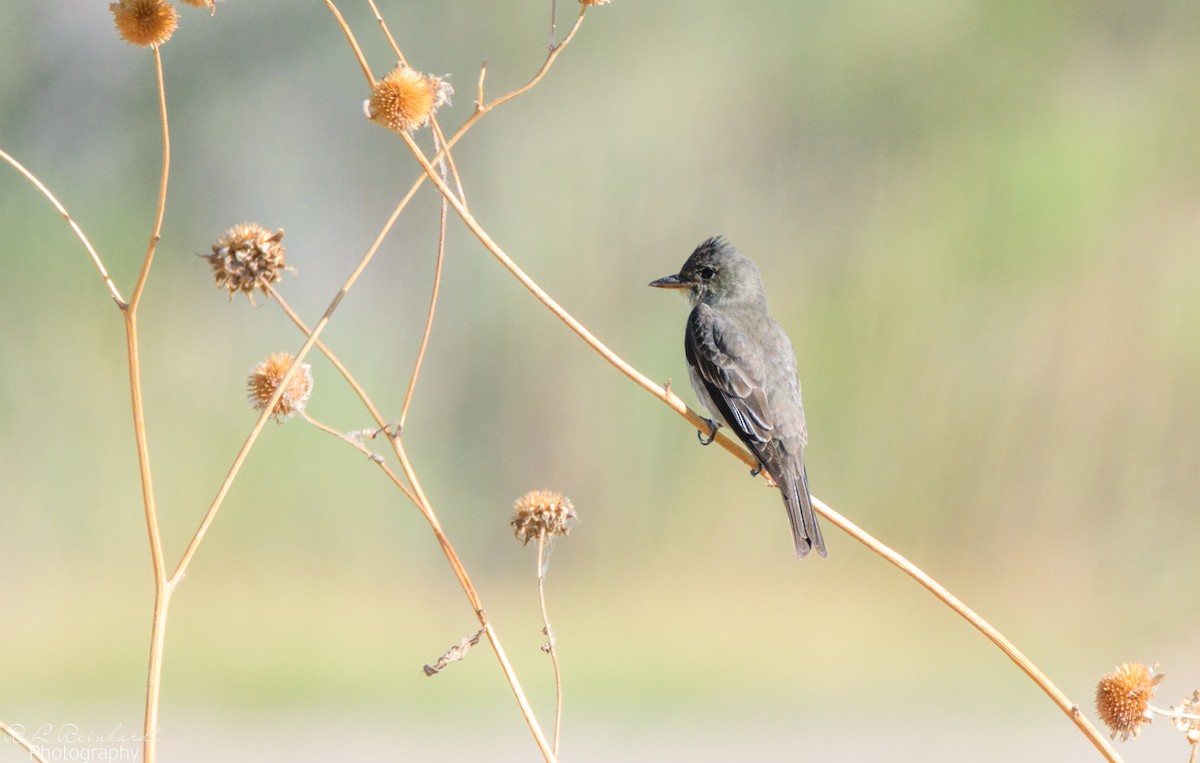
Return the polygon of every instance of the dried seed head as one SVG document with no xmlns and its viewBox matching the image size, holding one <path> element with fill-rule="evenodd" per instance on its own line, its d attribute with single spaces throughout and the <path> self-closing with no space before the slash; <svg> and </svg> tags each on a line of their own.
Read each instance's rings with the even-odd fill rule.
<svg viewBox="0 0 1200 763">
<path fill-rule="evenodd" d="M 526 544 L 544 535 L 547 539 L 560 535 L 567 535 L 578 520 L 572 502 L 556 491 L 542 490 L 534 490 L 517 499 L 514 504 L 514 515 L 511 521 L 516 538 Z"/>
<path fill-rule="evenodd" d="M 120 0 L 109 5 L 119 34 L 127 43 L 142 47 L 157 46 L 167 41 L 175 31 L 178 21 L 178 15 L 174 8 L 165 0 Z"/>
<path fill-rule="evenodd" d="M 442 105 L 449 102 L 454 89 L 443 79 L 423 74 L 402 64 L 387 75 L 375 85 L 370 97 L 364 104 L 365 113 L 369 119 L 393 131 L 408 133 L 426 124 L 433 113 Z"/>
<path fill-rule="evenodd" d="M 1172 717 L 1172 724 L 1179 730 L 1186 733 L 1193 744 L 1200 740 L 1200 721 L 1194 718 L 1178 717 Z M 1200 714 L 1200 691 L 1195 691 L 1189 696 L 1184 698 L 1178 708 L 1172 706 L 1171 710 L 1182 715 L 1193 716 Z"/>
<path fill-rule="evenodd" d="M 215 15 L 215 0 L 181 0 L 188 5 L 199 8 L 205 8 L 210 10 L 210 15 Z"/>
<path fill-rule="evenodd" d="M 594 6 L 607 4 L 612 0 L 579 0 L 580 4 L 584 6 Z"/>
<path fill-rule="evenodd" d="M 1110 730 L 1113 738 L 1120 734 L 1122 741 L 1137 737 L 1143 724 L 1149 722 L 1147 711 L 1156 686 L 1163 678 L 1163 674 L 1155 674 L 1153 668 L 1139 663 L 1126 663 L 1101 679 L 1097 685 L 1095 701 L 1099 717 Z"/>
<path fill-rule="evenodd" d="M 264 410 L 293 361 L 293 356 L 288 353 L 276 353 L 263 360 L 253 368 L 247 383 L 247 398 L 256 410 Z M 304 410 L 313 388 L 313 379 L 310 365 L 303 362 L 289 381 L 284 392 L 270 414 L 278 423 L 282 423 Z"/>
<path fill-rule="evenodd" d="M 267 294 L 266 284 L 281 281 L 283 270 L 288 270 L 285 258 L 286 248 L 280 244 L 285 232 L 281 229 L 272 233 L 255 223 L 245 222 L 234 226 L 223 233 L 212 247 L 212 254 L 204 256 L 212 267 L 217 288 L 224 288 L 228 290 L 230 298 L 239 291 L 249 294 L 256 288 Z"/>
</svg>

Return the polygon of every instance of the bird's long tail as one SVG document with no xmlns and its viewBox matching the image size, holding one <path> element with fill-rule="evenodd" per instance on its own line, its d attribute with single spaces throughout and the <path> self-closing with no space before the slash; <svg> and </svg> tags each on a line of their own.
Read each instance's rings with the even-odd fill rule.
<svg viewBox="0 0 1200 763">
<path fill-rule="evenodd" d="M 779 470 L 787 472 L 776 481 L 782 493 L 789 520 L 791 525 L 796 554 L 800 558 L 807 556 L 814 548 L 821 557 L 827 557 L 827 550 L 812 506 L 805 467 L 801 462 L 799 470 Z"/>
</svg>

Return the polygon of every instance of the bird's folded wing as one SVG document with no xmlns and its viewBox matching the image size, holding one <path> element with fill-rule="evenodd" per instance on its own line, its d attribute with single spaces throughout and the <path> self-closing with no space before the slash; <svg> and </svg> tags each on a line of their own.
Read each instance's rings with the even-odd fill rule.
<svg viewBox="0 0 1200 763">
<path fill-rule="evenodd" d="M 689 317 L 686 335 L 686 352 L 688 360 L 703 379 L 710 396 L 730 425 L 738 428 L 744 439 L 764 443 L 770 440 L 774 422 L 768 407 L 764 384 L 766 370 L 760 353 L 729 318 L 707 304 L 700 303 Z"/>
</svg>

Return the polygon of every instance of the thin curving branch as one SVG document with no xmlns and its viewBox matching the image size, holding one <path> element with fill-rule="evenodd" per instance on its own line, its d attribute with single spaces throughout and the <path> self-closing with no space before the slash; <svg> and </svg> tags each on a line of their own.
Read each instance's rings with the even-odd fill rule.
<svg viewBox="0 0 1200 763">
<path fill-rule="evenodd" d="M 448 206 L 443 198 L 439 215 L 439 233 L 435 269 L 428 310 L 421 340 L 401 410 L 399 421 L 400 429 L 404 426 L 429 343 L 441 285 L 445 253 L 445 244 L 448 216 Z"/>
<path fill-rule="evenodd" d="M 43 194 L 65 220 L 87 251 L 113 299 L 119 308 L 124 309 L 126 303 L 108 272 L 102 260 L 83 231 L 51 191 L 32 173 L 14 158 L 0 148 L 0 157 L 10 164 Z"/>
<path fill-rule="evenodd" d="M 161 230 L 164 216 L 170 168 L 170 141 L 164 79 L 160 48 L 156 45 L 152 47 L 156 69 L 163 150 L 163 158 L 160 181 L 160 185 L 153 228 L 141 270 L 129 303 L 129 309 L 135 310 L 143 293 L 161 234 Z"/>
</svg>

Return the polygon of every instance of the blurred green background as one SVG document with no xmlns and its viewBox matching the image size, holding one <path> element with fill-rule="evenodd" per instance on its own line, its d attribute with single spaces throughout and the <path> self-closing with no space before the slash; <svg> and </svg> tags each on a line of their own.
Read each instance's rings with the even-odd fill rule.
<svg viewBox="0 0 1200 763">
<path fill-rule="evenodd" d="M 581 33 L 539 88 L 488 117 L 456 150 L 470 205 L 485 227 L 552 295 L 628 361 L 691 401 L 680 344 L 686 305 L 644 285 L 675 270 L 700 240 L 721 232 L 761 266 L 773 310 L 797 346 L 811 434 L 808 462 L 814 493 L 922 566 L 1006 633 L 1088 712 L 1097 678 L 1126 659 L 1161 664 L 1161 707 L 1200 687 L 1196 498 L 1200 485 L 1200 8 L 1194 0 L 1151 3 L 1006 0 L 710 3 L 618 0 L 589 12 Z M 424 485 L 475 581 L 545 726 L 553 725 L 553 680 L 540 635 L 533 551 L 514 542 L 507 524 L 512 500 L 532 487 L 554 487 L 574 499 L 583 523 L 556 548 L 546 584 L 565 677 L 564 760 L 1096 760 L 1086 740 L 999 652 L 907 578 L 829 526 L 830 559 L 794 560 L 779 498 L 716 448 L 700 449 L 688 425 L 588 351 L 451 220 L 442 303 L 405 438 Z M 493 659 L 484 646 L 433 680 L 419 670 L 476 626 L 423 520 L 360 455 L 299 421 L 267 428 L 172 603 L 162 695 L 162 760 L 256 759 L 531 760 L 538 756 Z M 228 1 L 212 17 L 188 7 L 164 54 L 174 162 L 163 239 L 142 308 L 144 369 L 155 486 L 172 568 L 255 419 L 244 399 L 244 375 L 261 357 L 302 344 L 276 306 L 218 294 L 201 254 L 223 229 L 246 218 L 284 229 L 294 274 L 281 287 L 295 308 L 315 322 L 419 170 L 396 137 L 362 119 L 363 76 L 322 2 Z M 51 207 L 10 168 L 0 169 L 0 585 L 0 720 L 118 738 L 140 732 L 152 588 L 130 419 L 121 321 L 86 255 Z M 128 295 L 151 227 L 161 154 L 151 53 L 121 43 L 104 2 L 8 0 L 0 40 L 0 144 L 50 185 L 88 234 Z M 435 256 L 437 197 L 423 191 L 323 335 L 389 416 L 397 416 L 421 332 Z M 545 57 L 548 2 L 383 2 L 380 6 L 413 65 L 451 78 L 459 93 L 439 116 L 450 129 L 470 115 L 482 59 L 490 97 L 525 81 Z M 348 431 L 371 423 L 332 368 L 314 353 L 313 416 Z M 1186 760 L 1184 741 L 1163 721 L 1120 750 L 1131 760 Z M 365 2 L 341 3 L 378 76 L 394 63 Z M 578 6 L 559 0 L 560 31 Z"/>
</svg>

